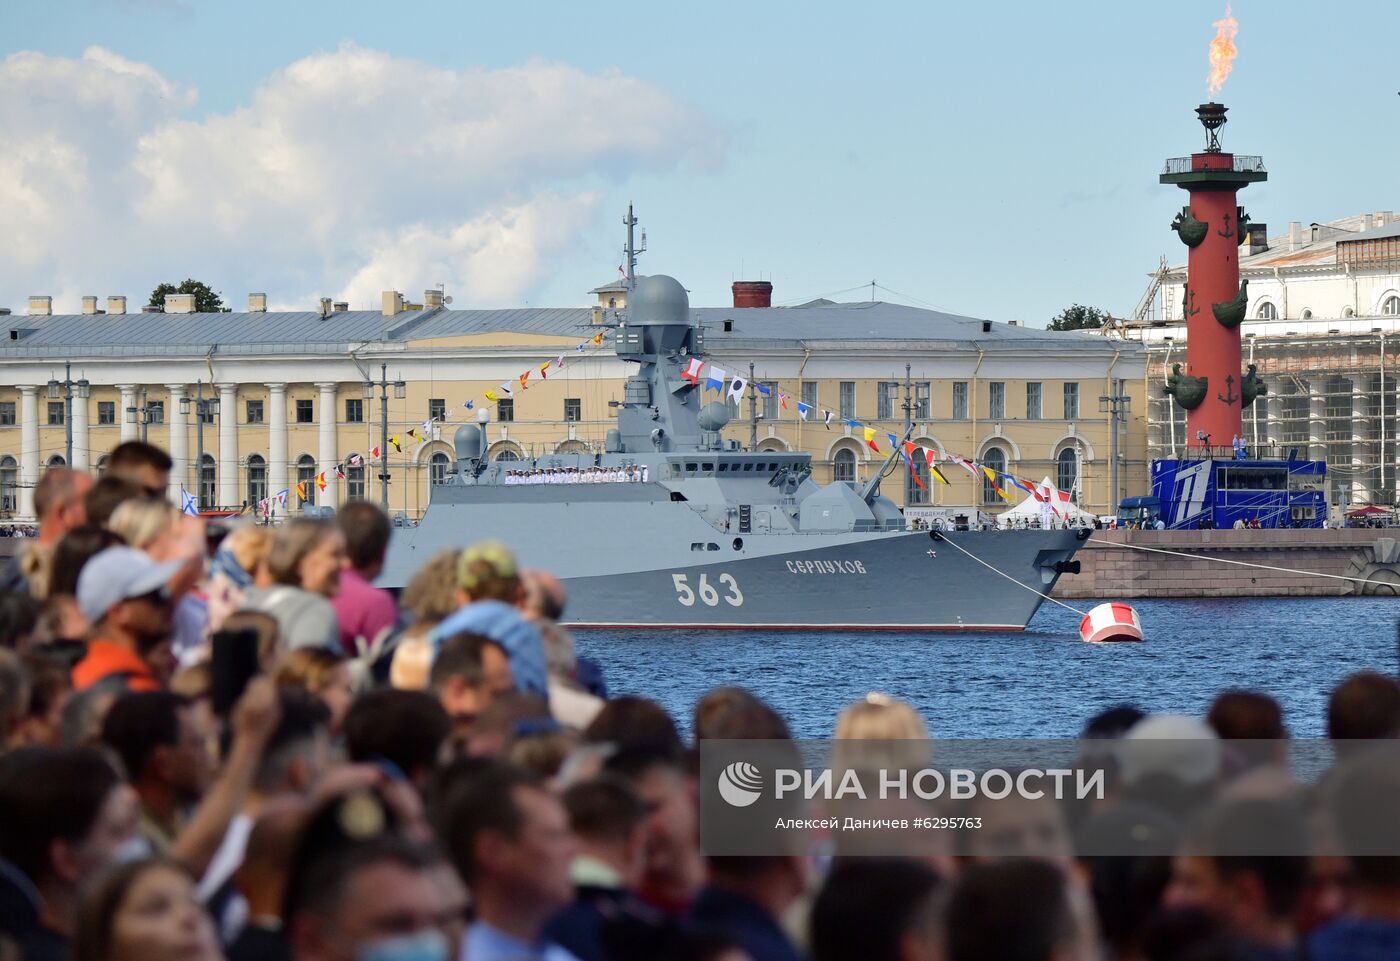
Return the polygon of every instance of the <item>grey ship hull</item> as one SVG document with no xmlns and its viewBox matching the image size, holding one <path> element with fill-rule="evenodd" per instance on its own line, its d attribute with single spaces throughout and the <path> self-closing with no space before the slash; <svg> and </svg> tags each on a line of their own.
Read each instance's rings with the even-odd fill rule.
<svg viewBox="0 0 1400 961">
<path fill-rule="evenodd" d="M 575 627 L 626 627 L 879 630 L 1023 630 L 1057 580 L 1055 563 L 1069 560 L 1083 542 L 1075 531 L 947 532 L 937 541 L 928 532 L 886 531 L 733 533 L 716 529 L 659 483 L 569 486 L 446 486 L 436 489 L 429 510 L 418 527 L 396 529 L 381 586 L 400 587 L 437 551 L 489 539 L 503 541 L 515 551 L 522 566 L 551 570 L 563 580 L 570 596 L 565 623 Z M 965 554 L 964 550 L 1007 576 L 1003 577 Z"/>
</svg>

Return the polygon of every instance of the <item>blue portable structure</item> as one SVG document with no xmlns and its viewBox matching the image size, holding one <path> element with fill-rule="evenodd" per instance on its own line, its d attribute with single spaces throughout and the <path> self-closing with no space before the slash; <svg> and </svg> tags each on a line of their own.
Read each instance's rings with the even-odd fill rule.
<svg viewBox="0 0 1400 961">
<path fill-rule="evenodd" d="M 1267 528 L 1326 526 L 1326 461 L 1263 459 L 1232 459 L 1209 457 L 1198 459 L 1159 459 L 1152 464 L 1152 492 L 1161 503 L 1161 513 L 1168 529 L 1232 528 L 1237 520 Z"/>
</svg>

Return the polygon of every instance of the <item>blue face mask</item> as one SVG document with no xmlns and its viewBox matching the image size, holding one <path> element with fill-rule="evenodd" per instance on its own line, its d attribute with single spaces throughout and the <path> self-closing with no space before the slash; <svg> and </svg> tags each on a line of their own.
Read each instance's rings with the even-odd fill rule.
<svg viewBox="0 0 1400 961">
<path fill-rule="evenodd" d="M 449 961 L 449 946 L 446 938 L 440 931 L 429 929 L 409 935 L 401 935 L 373 941 L 359 948 L 355 955 L 356 961 Z"/>
</svg>

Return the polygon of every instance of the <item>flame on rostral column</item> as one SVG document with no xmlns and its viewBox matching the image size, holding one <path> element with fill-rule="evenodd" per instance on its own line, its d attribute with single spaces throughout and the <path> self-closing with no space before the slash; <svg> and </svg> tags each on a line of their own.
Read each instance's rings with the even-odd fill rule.
<svg viewBox="0 0 1400 961">
<path fill-rule="evenodd" d="M 1234 40 L 1238 31 L 1238 22 L 1232 15 L 1228 3 L 1224 18 L 1213 23 L 1217 32 L 1210 44 L 1209 52 L 1210 70 L 1208 76 L 1208 93 L 1212 96 L 1219 91 L 1230 74 L 1237 49 Z"/>
</svg>

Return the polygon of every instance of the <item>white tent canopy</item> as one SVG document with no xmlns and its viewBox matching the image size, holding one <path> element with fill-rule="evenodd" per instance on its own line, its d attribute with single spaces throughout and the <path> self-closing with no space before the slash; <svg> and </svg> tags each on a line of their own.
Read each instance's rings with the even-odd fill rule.
<svg viewBox="0 0 1400 961">
<path fill-rule="evenodd" d="M 1092 525 L 1096 516 L 1081 509 L 1070 502 L 1059 506 L 1059 517 L 1051 512 L 1048 504 L 1044 504 L 1032 496 L 1026 495 L 1020 503 L 997 516 L 998 527 L 1024 526 L 1032 523 L 1043 526 L 1048 522 L 1057 527 L 1064 522 L 1067 515 L 1070 526 Z M 1042 487 L 1051 485 L 1048 476 L 1042 480 Z"/>
</svg>

